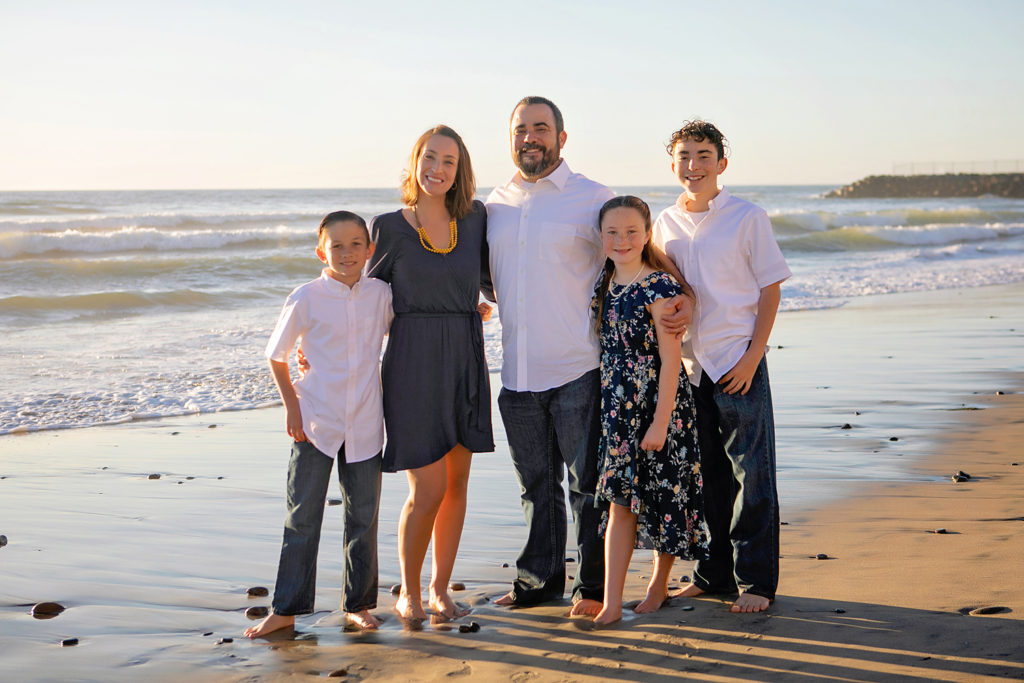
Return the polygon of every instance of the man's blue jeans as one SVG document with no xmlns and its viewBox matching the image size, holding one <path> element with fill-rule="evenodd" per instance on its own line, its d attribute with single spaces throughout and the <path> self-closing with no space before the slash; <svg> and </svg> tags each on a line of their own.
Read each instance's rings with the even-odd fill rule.
<svg viewBox="0 0 1024 683">
<path fill-rule="evenodd" d="M 326 496 L 335 459 L 324 454 L 308 442 L 293 442 L 288 474 L 286 497 L 287 509 L 282 547 L 272 608 L 274 613 L 286 616 L 308 614 L 314 611 L 315 587 L 318 550 Z M 378 515 L 381 486 L 381 454 L 364 461 L 346 464 L 343 445 L 336 458 L 344 511 L 344 531 L 343 608 L 347 613 L 376 608 L 378 585 L 378 564 L 377 549 Z"/>
<path fill-rule="evenodd" d="M 774 600 L 779 574 L 779 505 L 776 484 L 775 441 L 772 404 L 766 361 L 762 358 L 753 376 L 748 394 L 727 394 L 703 372 L 700 386 L 694 391 L 704 489 L 705 514 L 711 535 L 709 559 L 698 561 L 694 568 L 694 584 L 705 591 L 715 593 L 731 593 L 740 590 Z"/>
<path fill-rule="evenodd" d="M 573 586 L 573 602 L 585 598 L 603 601 L 603 545 L 598 533 L 601 511 L 594 502 L 597 481 L 600 396 L 599 371 L 595 369 L 567 384 L 541 392 L 516 392 L 503 388 L 497 398 L 521 491 L 522 504 L 527 525 L 527 542 L 517 560 L 517 576 L 513 589 L 516 605 L 530 605 L 563 598 L 566 577 L 565 552 L 567 533 L 565 497 L 562 487 L 563 469 L 568 470 L 569 500 L 574 519 L 579 564 Z"/>
</svg>

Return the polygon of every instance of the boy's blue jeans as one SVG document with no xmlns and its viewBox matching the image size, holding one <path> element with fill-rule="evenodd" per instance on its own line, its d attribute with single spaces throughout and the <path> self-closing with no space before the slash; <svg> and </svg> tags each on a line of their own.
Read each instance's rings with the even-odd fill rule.
<svg viewBox="0 0 1024 683">
<path fill-rule="evenodd" d="M 775 440 L 772 404 L 766 361 L 762 358 L 753 377 L 747 394 L 727 394 L 703 372 L 700 385 L 694 392 L 704 489 L 705 514 L 711 535 L 709 559 L 698 561 L 694 568 L 693 582 L 699 588 L 710 593 L 731 593 L 740 590 L 771 599 L 775 598 L 779 572 L 779 505 L 776 484 Z"/>
<path fill-rule="evenodd" d="M 288 474 L 286 494 L 287 510 L 282 547 L 272 608 L 275 614 L 286 616 L 308 614 L 314 611 L 315 587 L 318 550 L 326 496 L 335 459 L 324 454 L 308 442 L 293 442 Z M 378 585 L 378 566 L 377 549 L 378 515 L 381 486 L 381 457 L 379 453 L 369 460 L 346 464 L 343 445 L 336 458 L 344 511 L 344 531 L 343 608 L 347 613 L 376 608 Z"/>
<path fill-rule="evenodd" d="M 563 598 L 566 577 L 565 554 L 567 535 L 565 496 L 562 488 L 563 470 L 568 469 L 569 501 L 573 516 L 580 561 L 573 584 L 573 602 L 583 599 L 603 600 L 603 544 L 598 534 L 601 511 L 594 503 L 597 482 L 600 396 L 599 371 L 595 369 L 564 385 L 540 392 L 517 392 L 502 388 L 498 402 L 510 448 L 513 463 L 521 488 L 521 499 L 527 526 L 527 541 L 517 560 L 517 577 L 512 588 L 516 604 L 525 606 Z"/>
</svg>

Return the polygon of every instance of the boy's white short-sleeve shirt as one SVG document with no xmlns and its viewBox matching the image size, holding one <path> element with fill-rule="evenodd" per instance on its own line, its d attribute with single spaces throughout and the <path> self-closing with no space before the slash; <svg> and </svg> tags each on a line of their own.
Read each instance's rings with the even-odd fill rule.
<svg viewBox="0 0 1024 683">
<path fill-rule="evenodd" d="M 351 288 L 331 277 L 325 268 L 320 278 L 298 287 L 288 297 L 264 353 L 268 359 L 287 363 L 296 344 L 300 344 L 310 369 L 294 383 L 300 406 L 305 434 L 317 449 L 332 458 L 345 443 L 346 462 L 365 461 L 380 452 L 384 439 L 383 414 L 379 361 L 383 339 L 393 318 L 391 289 L 386 282 L 362 276 Z"/>
<path fill-rule="evenodd" d="M 654 243 L 662 248 L 679 269 L 696 294 L 693 322 L 684 338 L 683 359 L 691 384 L 699 384 L 702 369 L 714 383 L 733 368 L 752 340 L 761 288 L 790 278 L 791 272 L 776 241 L 766 212 L 754 204 L 732 196 L 721 188 L 705 214 L 691 214 L 676 204 L 662 211 L 655 223 L 653 231 Z"/>
</svg>

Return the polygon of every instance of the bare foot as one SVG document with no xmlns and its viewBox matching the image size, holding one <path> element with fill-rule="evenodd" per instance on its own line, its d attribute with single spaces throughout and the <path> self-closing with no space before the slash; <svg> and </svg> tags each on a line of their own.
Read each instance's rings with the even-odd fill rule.
<svg viewBox="0 0 1024 683">
<path fill-rule="evenodd" d="M 569 613 L 570 617 L 585 615 L 590 616 L 597 616 L 602 610 L 603 604 L 596 600 L 584 598 L 574 603 Z M 619 616 L 616 618 L 621 618 L 621 608 L 619 608 Z"/>
<path fill-rule="evenodd" d="M 609 607 L 600 609 L 594 619 L 594 623 L 599 626 L 606 626 L 621 620 L 622 616 L 621 606 L 617 606 L 614 608 L 610 605 Z"/>
<path fill-rule="evenodd" d="M 378 619 L 367 610 L 362 610 L 357 612 L 346 613 L 346 628 L 350 628 L 354 630 L 372 630 L 377 629 L 382 622 Z"/>
<path fill-rule="evenodd" d="M 454 620 L 469 614 L 470 610 L 461 607 L 446 593 L 432 595 L 429 601 L 430 608 L 438 615 L 448 620 Z"/>
<path fill-rule="evenodd" d="M 513 591 L 509 591 L 508 593 L 494 600 L 493 604 L 500 606 L 515 606 L 516 602 L 515 595 Z"/>
<path fill-rule="evenodd" d="M 634 607 L 634 612 L 640 614 L 647 613 L 651 613 L 661 608 L 667 598 L 667 590 L 661 586 L 654 587 L 649 585 L 645 599 Z"/>
<path fill-rule="evenodd" d="M 251 639 L 264 636 L 275 631 L 285 628 L 294 626 L 294 616 L 289 616 L 279 615 L 271 613 L 256 625 L 245 630 L 244 635 Z"/>
<path fill-rule="evenodd" d="M 427 616 L 420 600 L 413 601 L 405 592 L 401 593 L 395 606 L 395 610 L 403 621 L 425 621 Z"/>
<path fill-rule="evenodd" d="M 750 613 L 766 611 L 770 604 L 770 600 L 765 597 L 748 593 L 741 593 L 729 610 L 735 613 Z"/>
<path fill-rule="evenodd" d="M 690 583 L 681 589 L 669 595 L 670 598 L 689 597 L 696 597 L 704 593 L 705 591 L 694 584 Z"/>
</svg>

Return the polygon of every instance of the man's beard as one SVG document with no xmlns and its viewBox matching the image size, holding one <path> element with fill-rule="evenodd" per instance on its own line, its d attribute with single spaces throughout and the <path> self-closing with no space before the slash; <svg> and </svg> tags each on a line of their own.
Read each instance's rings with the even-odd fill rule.
<svg viewBox="0 0 1024 683">
<path fill-rule="evenodd" d="M 521 170 L 524 176 L 528 177 L 539 176 L 556 165 L 559 159 L 559 150 L 545 148 L 538 144 L 525 144 L 517 153 L 515 159 L 516 166 Z M 536 160 L 528 160 L 524 158 L 524 151 L 542 150 L 542 157 Z"/>
</svg>

